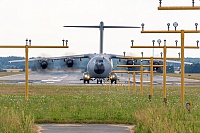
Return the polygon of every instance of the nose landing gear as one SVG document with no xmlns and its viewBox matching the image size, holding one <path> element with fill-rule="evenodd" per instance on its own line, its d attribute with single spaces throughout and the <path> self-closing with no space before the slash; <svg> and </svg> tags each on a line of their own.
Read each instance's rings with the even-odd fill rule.
<svg viewBox="0 0 200 133">
<path fill-rule="evenodd" d="M 102 79 L 97 79 L 97 84 L 102 84 Z"/>
</svg>

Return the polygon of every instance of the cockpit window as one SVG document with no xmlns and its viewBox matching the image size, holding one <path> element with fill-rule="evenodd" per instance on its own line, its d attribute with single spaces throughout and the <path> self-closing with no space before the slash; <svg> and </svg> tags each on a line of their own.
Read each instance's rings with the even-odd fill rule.
<svg viewBox="0 0 200 133">
<path fill-rule="evenodd" d="M 96 60 L 96 63 L 103 63 L 103 60 Z"/>
</svg>

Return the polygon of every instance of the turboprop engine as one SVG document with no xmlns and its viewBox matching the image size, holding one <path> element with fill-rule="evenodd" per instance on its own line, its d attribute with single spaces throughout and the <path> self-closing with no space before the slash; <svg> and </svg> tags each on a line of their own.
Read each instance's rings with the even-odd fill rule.
<svg viewBox="0 0 200 133">
<path fill-rule="evenodd" d="M 54 67 L 54 61 L 53 60 L 49 60 L 43 59 L 45 60 L 39 60 L 34 62 L 33 70 L 34 69 L 35 71 L 35 68 L 38 72 L 38 70 L 41 71 L 48 70 L 52 70 Z"/>
</svg>

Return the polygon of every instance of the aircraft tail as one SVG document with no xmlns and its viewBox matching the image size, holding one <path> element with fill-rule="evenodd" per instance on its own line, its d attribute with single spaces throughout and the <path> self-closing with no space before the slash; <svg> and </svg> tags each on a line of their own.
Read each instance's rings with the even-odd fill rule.
<svg viewBox="0 0 200 133">
<path fill-rule="evenodd" d="M 103 54 L 103 32 L 104 28 L 139 28 L 141 27 L 127 26 L 104 26 L 104 23 L 101 21 L 99 26 L 62 26 L 65 27 L 70 27 L 85 28 L 99 28 L 100 30 L 100 49 L 99 53 L 102 54 Z"/>
</svg>

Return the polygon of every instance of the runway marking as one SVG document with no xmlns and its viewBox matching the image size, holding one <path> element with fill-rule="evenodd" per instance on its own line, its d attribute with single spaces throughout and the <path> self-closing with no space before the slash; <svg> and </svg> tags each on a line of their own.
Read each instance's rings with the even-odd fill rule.
<svg viewBox="0 0 200 133">
<path fill-rule="evenodd" d="M 40 80 L 43 82 L 59 82 L 63 80 L 64 79 L 49 79 L 45 80 Z"/>
<path fill-rule="evenodd" d="M 25 74 L 15 74 L 17 75 L 12 75 L 4 76 L 0 77 L 1 78 L 6 78 L 19 76 L 23 75 Z"/>
<path fill-rule="evenodd" d="M 54 84 L 56 82 L 45 82 L 48 84 Z"/>
<path fill-rule="evenodd" d="M 69 76 L 67 75 L 63 76 L 60 78 L 67 78 Z"/>
</svg>

